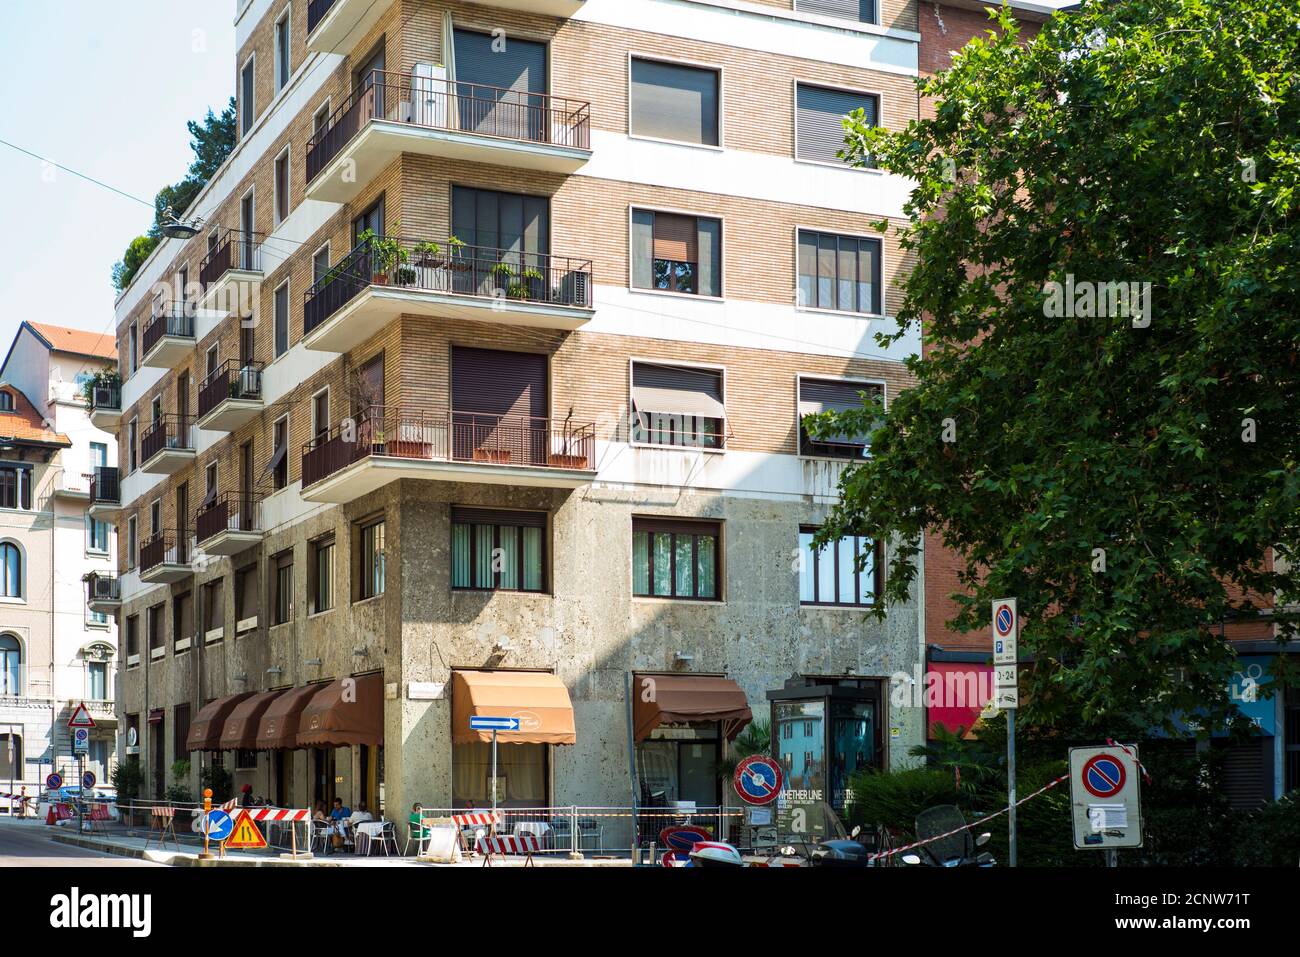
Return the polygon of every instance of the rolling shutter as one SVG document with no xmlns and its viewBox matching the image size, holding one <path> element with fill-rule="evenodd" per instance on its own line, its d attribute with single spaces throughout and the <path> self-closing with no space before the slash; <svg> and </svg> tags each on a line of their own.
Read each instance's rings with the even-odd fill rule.
<svg viewBox="0 0 1300 957">
<path fill-rule="evenodd" d="M 843 118 L 855 109 L 863 108 L 868 124 L 874 126 L 878 121 L 877 98 L 871 95 L 798 84 L 797 89 L 797 156 L 801 159 L 832 163 L 843 163 L 836 154 L 844 147 L 845 133 L 843 126 Z"/>
<path fill-rule="evenodd" d="M 633 58 L 631 68 L 631 104 L 630 129 L 633 134 L 676 141 L 718 146 L 718 98 L 719 76 L 715 70 Z"/>
<path fill-rule="evenodd" d="M 454 52 L 460 129 L 490 135 L 538 141 L 546 140 L 545 94 L 547 90 L 547 49 L 546 44 L 510 37 L 503 51 L 493 50 L 495 39 L 492 35 L 457 29 L 454 33 Z"/>
<path fill-rule="evenodd" d="M 799 12 L 812 13 L 859 22 L 876 23 L 876 0 L 796 0 L 795 9 Z"/>
<path fill-rule="evenodd" d="M 660 365 L 647 363 L 633 363 L 633 402 L 637 412 L 695 416 L 714 419 L 725 419 L 721 371 Z"/>
<path fill-rule="evenodd" d="M 654 258 L 684 262 L 698 262 L 698 220 L 694 217 L 660 213 L 654 215 L 653 240 Z"/>
<path fill-rule="evenodd" d="M 801 379 L 799 386 L 799 414 L 801 421 L 804 416 L 824 412 L 839 412 L 860 409 L 864 403 L 857 393 L 865 391 L 870 395 L 879 395 L 880 386 L 867 383 L 832 380 Z M 837 445 L 866 446 L 869 436 L 838 434 L 819 440 L 820 445 Z"/>
<path fill-rule="evenodd" d="M 454 347 L 452 351 L 452 401 L 454 411 L 506 416 L 526 416 L 545 418 L 548 414 L 548 364 L 546 355 L 475 348 Z"/>
</svg>

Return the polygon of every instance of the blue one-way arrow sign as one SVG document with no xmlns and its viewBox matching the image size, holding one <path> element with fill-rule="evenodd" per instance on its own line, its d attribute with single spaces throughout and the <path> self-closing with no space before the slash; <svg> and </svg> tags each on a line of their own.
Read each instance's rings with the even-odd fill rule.
<svg viewBox="0 0 1300 957">
<path fill-rule="evenodd" d="M 520 719 L 508 717 L 480 717 L 470 716 L 470 729 L 477 730 L 514 731 L 520 730 Z"/>
</svg>

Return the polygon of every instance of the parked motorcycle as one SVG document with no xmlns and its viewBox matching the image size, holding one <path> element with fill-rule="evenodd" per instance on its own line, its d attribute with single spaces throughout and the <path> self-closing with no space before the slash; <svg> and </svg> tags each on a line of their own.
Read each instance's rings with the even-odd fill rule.
<svg viewBox="0 0 1300 957">
<path fill-rule="evenodd" d="M 996 863 L 991 853 L 978 851 L 991 837 L 989 831 L 973 836 L 961 810 L 954 805 L 943 805 L 925 809 L 914 819 L 917 842 L 929 841 L 901 858 L 904 864 L 938 867 L 993 867 Z"/>
</svg>

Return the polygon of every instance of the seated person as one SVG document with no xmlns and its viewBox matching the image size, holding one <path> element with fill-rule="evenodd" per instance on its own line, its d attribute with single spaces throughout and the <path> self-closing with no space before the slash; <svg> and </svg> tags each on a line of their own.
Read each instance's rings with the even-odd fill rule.
<svg viewBox="0 0 1300 957">
<path fill-rule="evenodd" d="M 368 810 L 366 802 L 362 801 L 358 804 L 358 809 L 349 816 L 348 820 L 350 825 L 354 827 L 361 823 L 371 822 L 375 820 L 374 816 Z"/>
<path fill-rule="evenodd" d="M 408 818 L 408 822 L 412 839 L 419 841 L 423 841 L 426 835 L 426 828 L 422 822 L 422 806 L 420 802 L 415 802 L 412 806 L 410 814 Z"/>
<path fill-rule="evenodd" d="M 335 797 L 329 816 L 332 831 L 341 836 L 346 834 L 346 826 L 352 814 L 351 808 L 345 806 L 341 798 Z"/>
</svg>

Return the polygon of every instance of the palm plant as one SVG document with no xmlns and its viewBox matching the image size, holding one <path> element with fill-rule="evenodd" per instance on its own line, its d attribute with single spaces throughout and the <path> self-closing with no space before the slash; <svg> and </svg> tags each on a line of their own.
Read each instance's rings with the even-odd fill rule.
<svg viewBox="0 0 1300 957">
<path fill-rule="evenodd" d="M 756 718 L 733 740 L 727 754 L 718 761 L 716 768 L 719 777 L 728 781 L 734 778 L 737 767 L 742 760 L 753 755 L 771 754 L 771 726 L 769 718 Z"/>
</svg>

